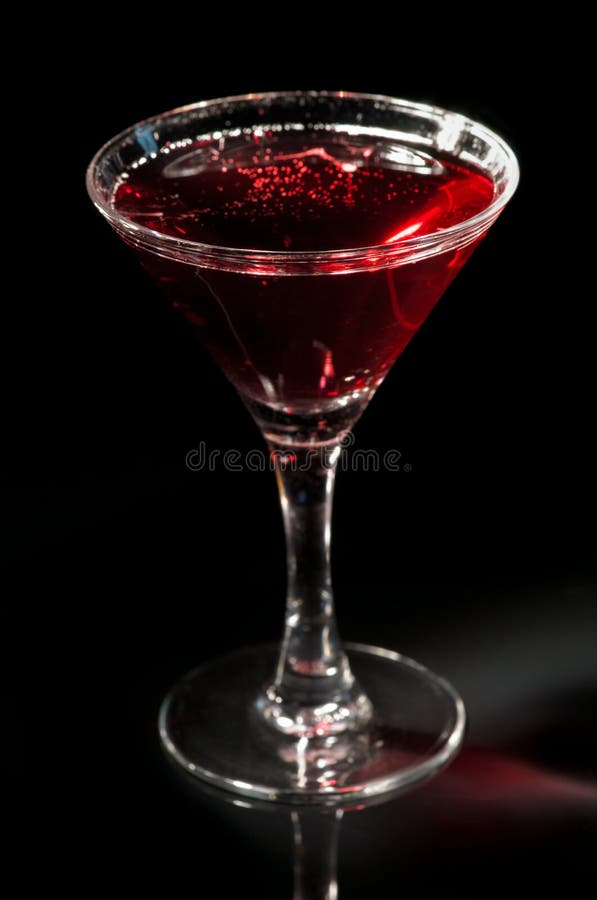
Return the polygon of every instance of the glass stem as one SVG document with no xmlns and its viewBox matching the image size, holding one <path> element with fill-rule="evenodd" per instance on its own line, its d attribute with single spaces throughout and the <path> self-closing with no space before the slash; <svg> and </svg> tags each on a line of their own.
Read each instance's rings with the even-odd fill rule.
<svg viewBox="0 0 597 900">
<path fill-rule="evenodd" d="M 342 810 L 322 811 L 303 809 L 291 812 L 294 841 L 294 885 L 293 900 L 336 900 L 338 895 L 337 882 L 337 864 L 339 829 L 343 814 Z"/>
<path fill-rule="evenodd" d="M 282 731 L 302 736 L 326 735 L 360 727 L 371 716 L 370 704 L 356 683 L 340 640 L 335 617 L 330 563 L 332 501 L 337 461 L 341 451 L 339 443 L 316 448 L 294 447 L 291 452 L 272 449 L 286 535 L 288 579 L 285 630 L 274 682 L 267 690 L 261 709 L 267 719 Z"/>
</svg>

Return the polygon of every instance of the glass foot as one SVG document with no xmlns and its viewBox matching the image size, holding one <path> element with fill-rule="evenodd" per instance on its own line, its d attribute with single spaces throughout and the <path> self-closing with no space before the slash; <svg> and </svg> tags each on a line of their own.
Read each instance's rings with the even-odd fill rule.
<svg viewBox="0 0 597 900">
<path fill-rule="evenodd" d="M 274 672 L 279 650 L 275 645 L 251 647 L 208 662 L 184 677 L 164 700 L 159 715 L 160 736 L 167 752 L 192 775 L 235 793 L 262 800 L 330 805 L 401 791 L 431 777 L 452 759 L 462 743 L 465 724 L 464 704 L 450 684 L 411 659 L 391 651 L 360 644 L 345 644 L 352 670 L 373 705 L 373 716 L 364 730 L 312 738 L 287 736 L 271 728 L 258 712 L 256 700 Z"/>
</svg>

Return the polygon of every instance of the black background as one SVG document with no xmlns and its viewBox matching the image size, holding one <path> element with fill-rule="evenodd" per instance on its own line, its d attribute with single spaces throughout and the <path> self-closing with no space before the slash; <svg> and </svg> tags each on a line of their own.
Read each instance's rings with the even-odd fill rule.
<svg viewBox="0 0 597 900">
<path fill-rule="evenodd" d="M 273 21 L 265 31 L 249 16 L 232 36 L 216 18 L 188 29 L 159 21 L 147 35 L 130 26 L 105 28 L 96 44 L 76 40 L 50 68 L 57 77 L 43 103 L 49 120 L 36 158 L 45 185 L 56 183 L 40 252 L 26 268 L 23 293 L 12 297 L 25 322 L 6 397 L 9 440 L 5 440 L 6 582 L 10 587 L 9 687 L 27 681 L 26 698 L 15 710 L 35 731 L 33 766 L 54 795 L 54 807 L 42 802 L 30 825 L 31 836 L 65 878 L 62 846 L 97 886 L 184 889 L 216 875 L 223 897 L 254 886 L 262 897 L 290 897 L 287 815 L 253 812 L 190 797 L 177 786 L 160 755 L 155 722 L 159 701 L 174 680 L 203 659 L 239 645 L 278 637 L 283 614 L 284 550 L 273 480 L 269 473 L 189 472 L 184 456 L 202 440 L 210 449 L 261 447 L 259 435 L 241 403 L 88 201 L 84 188 L 85 165 L 101 143 L 137 119 L 198 99 L 257 90 L 319 88 L 371 91 L 431 102 L 471 114 L 505 135 L 520 157 L 522 176 L 519 192 L 396 365 L 356 430 L 358 448 L 398 449 L 411 471 L 339 474 L 335 520 L 334 573 L 342 634 L 414 655 L 455 681 L 472 716 L 466 748 L 456 765 L 434 784 L 402 800 L 345 818 L 340 853 L 341 897 L 394 897 L 399 891 L 453 883 L 466 871 L 471 894 L 481 876 L 507 886 L 514 865 L 541 886 L 575 878 L 590 867 L 597 836 L 597 616 L 595 600 L 593 465 L 587 449 L 592 396 L 590 353 L 583 352 L 582 279 L 570 236 L 575 220 L 562 172 L 576 151 L 557 132 L 565 124 L 550 104 L 567 86 L 547 55 L 530 57 L 525 39 L 506 41 L 494 22 L 484 53 L 452 23 L 434 28 L 435 42 L 428 47 L 422 20 L 407 34 L 382 19 L 369 31 L 357 19 L 312 30 L 309 20 L 289 29 Z"/>
</svg>

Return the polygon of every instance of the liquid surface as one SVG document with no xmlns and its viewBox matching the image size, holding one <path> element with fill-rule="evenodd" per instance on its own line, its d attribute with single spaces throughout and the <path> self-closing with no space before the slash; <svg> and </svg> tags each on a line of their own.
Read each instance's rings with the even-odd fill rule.
<svg viewBox="0 0 597 900">
<path fill-rule="evenodd" d="M 351 137 L 333 132 L 281 133 L 258 130 L 246 135 L 207 141 L 193 147 L 164 147 L 154 160 L 149 158 L 128 173 L 128 177 L 118 186 L 113 204 L 131 220 L 162 233 L 195 241 L 229 247 L 269 250 L 313 251 L 379 245 L 444 229 L 478 213 L 492 201 L 493 183 L 480 172 L 467 169 L 454 161 L 435 159 L 423 152 L 365 134 Z"/>
<path fill-rule="evenodd" d="M 222 246 L 284 251 L 313 251 L 378 245 L 438 231 L 481 212 L 493 199 L 492 181 L 454 159 L 435 159 L 416 149 L 368 134 L 347 135 L 331 132 L 270 133 L 266 130 L 235 137 L 162 148 L 158 155 L 132 167 L 117 187 L 112 201 L 119 211 L 133 221 L 164 234 Z M 196 265 L 137 249 L 142 264 L 159 283 L 243 397 L 266 432 L 292 442 L 322 440 L 353 424 L 380 382 L 478 243 L 479 237 L 468 245 L 391 268 L 381 268 L 325 275 L 260 275 Z"/>
</svg>

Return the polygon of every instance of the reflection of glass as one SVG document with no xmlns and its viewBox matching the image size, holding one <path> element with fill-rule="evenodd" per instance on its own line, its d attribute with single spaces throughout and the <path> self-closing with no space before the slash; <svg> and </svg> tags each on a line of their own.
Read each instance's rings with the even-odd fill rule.
<svg viewBox="0 0 597 900">
<path fill-rule="evenodd" d="M 294 900 L 336 900 L 338 893 L 337 870 L 339 832 L 343 813 L 341 809 L 327 810 L 298 808 L 291 812 L 294 846 Z"/>
<path fill-rule="evenodd" d="M 428 777 L 451 759 L 462 739 L 465 714 L 459 697 L 446 682 L 399 654 L 360 645 L 341 646 L 334 617 L 329 560 L 332 490 L 341 443 L 390 367 L 511 196 L 517 181 L 517 162 L 508 147 L 490 131 L 456 114 L 402 101 L 363 95 L 300 92 L 240 97 L 197 104 L 142 122 L 110 141 L 94 158 L 87 177 L 92 200 L 180 309 L 240 393 L 270 445 L 280 492 L 288 550 L 288 589 L 286 627 L 281 648 L 254 648 L 211 662 L 187 676 L 165 700 L 159 727 L 165 747 L 190 773 L 236 792 L 265 799 L 333 803 L 347 793 L 356 798 L 388 792 Z"/>
</svg>

